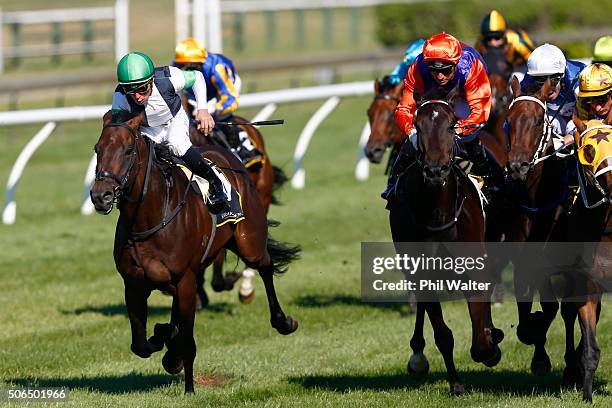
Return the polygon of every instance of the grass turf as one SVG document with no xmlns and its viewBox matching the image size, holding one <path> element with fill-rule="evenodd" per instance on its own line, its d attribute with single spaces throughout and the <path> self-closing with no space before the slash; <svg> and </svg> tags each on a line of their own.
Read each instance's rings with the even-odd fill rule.
<svg viewBox="0 0 612 408">
<path fill-rule="evenodd" d="M 529 371 L 532 349 L 519 343 L 515 335 L 516 307 L 511 301 L 494 310 L 495 323 L 507 333 L 501 345 L 504 355 L 499 365 L 492 370 L 472 362 L 469 356 L 470 329 L 466 305 L 461 302 L 443 304 L 446 320 L 455 336 L 455 361 L 467 391 L 465 396 L 450 398 L 443 361 L 434 344 L 429 322 L 424 326 L 431 371 L 423 385 L 409 379 L 405 371 L 414 316 L 407 314 L 407 306 L 395 304 L 361 304 L 359 297 L 360 241 L 386 241 L 390 239 L 383 202 L 378 196 L 384 185 L 381 167 L 374 167 L 367 183 L 356 182 L 353 175 L 359 137 L 369 98 L 345 99 L 316 133 L 304 162 L 307 174 L 305 190 L 296 191 L 287 186 L 280 195 L 284 205 L 271 208 L 270 216 L 283 224 L 271 232 L 278 239 L 303 245 L 303 258 L 291 266 L 287 274 L 275 280 L 283 309 L 301 322 L 299 330 L 286 338 L 276 333 L 270 326 L 262 283 L 256 279 L 257 296 L 250 306 L 239 305 L 236 292 L 218 294 L 209 290 L 212 307 L 197 314 L 195 333 L 198 350 L 195 366 L 198 382 L 195 396 L 184 396 L 182 377 L 167 375 L 161 366 L 161 352 L 144 361 L 129 352 L 130 332 L 123 302 L 123 286 L 112 259 L 112 245 L 116 215 L 83 217 L 78 213 L 85 169 L 100 131 L 100 122 L 62 123 L 30 161 L 17 191 L 17 220 L 14 226 L 1 226 L 0 299 L 0 386 L 47 386 L 70 388 L 70 406 L 89 407 L 228 406 L 423 406 L 569 407 L 581 404 L 581 392 L 560 389 L 564 341 L 563 326 L 559 315 L 550 330 L 548 347 L 554 370 L 545 377 L 533 377 Z M 285 117 L 286 126 L 265 128 L 266 143 L 274 162 L 290 173 L 292 153 L 300 131 L 318 105 L 313 103 L 281 106 L 275 117 Z M 598 331 L 601 360 L 596 376 L 594 401 L 599 407 L 612 405 L 610 315 L 605 301 Z M 0 128 L 0 180 L 6 180 L 14 159 L 38 128 L 31 126 Z M 158 293 L 151 296 L 149 327 L 169 319 L 170 299 Z"/>
</svg>

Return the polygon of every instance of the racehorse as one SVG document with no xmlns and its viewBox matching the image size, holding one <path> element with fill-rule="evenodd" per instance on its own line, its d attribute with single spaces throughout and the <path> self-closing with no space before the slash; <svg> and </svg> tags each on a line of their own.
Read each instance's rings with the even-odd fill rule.
<svg viewBox="0 0 612 408">
<path fill-rule="evenodd" d="M 271 317 L 271 324 L 280 334 L 290 334 L 298 328 L 298 322 L 283 312 L 276 296 L 273 280 L 273 273 L 282 273 L 290 262 L 298 257 L 299 247 L 291 247 L 269 238 L 265 210 L 250 179 L 244 173 L 238 159 L 228 152 L 213 146 L 206 148 L 205 156 L 217 164 L 240 195 L 245 219 L 236 224 L 228 223 L 216 228 L 216 216 L 212 215 L 183 172 L 170 161 L 169 149 L 163 145 L 156 147 L 148 137 L 143 137 L 139 130 L 144 117 L 142 113 L 124 122 L 114 122 L 109 111 L 104 117 L 104 124 L 101 135 L 95 147 L 97 155 L 96 178 L 91 190 L 91 198 L 96 210 L 103 214 L 111 213 L 115 201 L 120 212 L 115 234 L 114 255 L 116 267 L 124 280 L 126 305 L 132 332 L 131 350 L 143 359 L 167 347 L 162 363 L 166 371 L 174 375 L 185 369 L 185 393 L 193 392 L 193 365 L 196 349 L 193 333 L 196 304 L 196 275 L 214 260 L 222 247 L 232 250 L 251 268 L 257 269 L 265 285 Z M 146 339 L 147 299 L 153 290 L 160 290 L 173 296 L 170 324 L 156 324 L 153 337 Z"/>
<path fill-rule="evenodd" d="M 545 348 L 547 330 L 554 319 L 559 307 L 552 289 L 549 276 L 538 276 L 539 281 L 535 284 L 533 275 L 529 275 L 530 266 L 534 264 L 534 258 L 525 252 L 525 242 L 529 241 L 542 243 L 548 240 L 557 218 L 568 196 L 568 165 L 564 160 L 556 158 L 552 142 L 552 126 L 549 119 L 545 100 L 550 87 L 550 80 L 534 95 L 522 95 L 517 78 L 513 78 L 512 85 L 514 97 L 507 115 L 509 133 L 506 139 L 507 162 L 505 168 L 505 199 L 487 213 L 487 241 L 499 241 L 503 235 L 506 242 L 515 242 L 510 255 L 514 265 L 514 282 L 519 318 L 517 333 L 519 340 L 525 344 L 535 346 L 530 370 L 535 374 L 542 375 L 550 371 L 551 364 Z M 539 292 L 542 311 L 531 313 L 535 289 Z"/>
<path fill-rule="evenodd" d="M 375 80 L 375 96 L 367 111 L 370 124 L 371 132 L 367 143 L 365 147 L 365 153 L 370 162 L 377 164 L 381 162 L 384 154 L 388 147 L 392 147 L 387 166 L 387 172 L 392 165 L 401 145 L 403 141 L 402 133 L 395 124 L 394 115 L 395 110 L 400 101 L 403 90 L 403 83 L 393 85 L 389 83 L 389 77 L 385 76 L 382 80 Z"/>
<path fill-rule="evenodd" d="M 477 242 L 480 254 L 484 253 L 484 216 L 477 187 L 457 165 L 454 158 L 455 144 L 454 126 L 457 120 L 452 104 L 457 90 L 453 90 L 443 99 L 436 99 L 436 94 L 431 94 L 425 99 L 418 98 L 415 126 L 419 131 L 417 141 L 419 154 L 417 161 L 402 174 L 398 180 L 397 200 L 389 204 L 390 213 L 389 217 L 392 236 L 397 252 L 401 252 L 402 242 Z M 425 345 L 423 334 L 424 315 L 426 311 L 434 330 L 435 342 L 444 359 L 447 370 L 451 394 L 456 395 L 463 393 L 464 389 L 459 379 L 453 360 L 454 337 L 444 320 L 441 306 L 435 293 L 427 293 L 431 298 L 425 301 L 423 292 L 417 292 L 417 313 L 413 336 L 410 342 L 413 353 L 408 363 L 408 372 L 413 377 L 422 378 L 427 374 L 429 365 L 423 352 Z M 503 340 L 503 332 L 495 327 L 492 322 L 489 291 L 463 292 L 467 300 L 472 326 L 472 336 L 471 355 L 474 361 L 481 362 L 490 367 L 494 366 L 501 360 L 501 351 L 498 345 Z"/>
<path fill-rule="evenodd" d="M 575 137 L 579 161 L 577 165 L 580 189 L 580 193 L 571 209 L 560 222 L 556 232 L 559 239 L 571 242 L 583 247 L 583 242 L 597 243 L 586 254 L 586 259 L 578 258 L 581 262 L 574 262 L 570 277 L 570 287 L 575 290 L 573 296 L 566 293 L 561 304 L 561 314 L 564 320 L 566 333 L 565 366 L 563 377 L 564 384 L 570 386 L 579 385 L 583 386 L 583 399 L 588 402 L 592 402 L 592 388 L 594 374 L 600 360 L 600 352 L 596 339 L 596 329 L 601 310 L 602 280 L 611 280 L 610 263 L 612 255 L 612 127 L 597 120 L 585 122 L 574 116 L 577 131 Z M 577 350 L 574 346 L 574 328 L 577 315 L 580 322 L 581 340 Z M 607 121 L 612 124 L 612 113 Z"/>
<path fill-rule="evenodd" d="M 503 135 L 503 125 L 508 108 L 512 99 L 512 94 L 509 87 L 509 80 L 512 73 L 512 68 L 508 62 L 505 54 L 503 50 L 499 48 L 490 48 L 483 58 L 488 69 L 488 76 L 491 88 L 491 99 L 492 103 L 490 115 L 484 130 L 494 135 L 500 139 Z"/>
<path fill-rule="evenodd" d="M 247 167 L 248 173 L 256 188 L 266 213 L 268 212 L 270 204 L 281 204 L 274 193 L 279 190 L 288 179 L 282 168 L 272 165 L 264 143 L 263 135 L 255 126 L 241 125 L 240 129 L 245 131 L 248 137 L 263 156 L 263 160 L 259 163 Z M 241 272 L 229 272 L 223 275 L 223 264 L 227 253 L 222 249 L 213 264 L 213 277 L 211 283 L 212 289 L 218 292 L 232 290 L 236 282 L 242 277 L 243 279 L 239 292 L 239 299 L 241 303 L 246 304 L 251 303 L 255 295 L 252 280 L 255 272 L 248 267 Z M 215 139 L 205 136 L 192 125 L 190 129 L 190 137 L 192 144 L 200 147 L 218 144 Z M 198 276 L 197 282 L 199 303 L 203 309 L 210 303 L 204 287 L 204 270 Z M 192 111 L 186 97 L 182 97 L 182 104 L 189 117 L 193 119 Z M 234 115 L 234 122 L 244 124 L 249 122 L 240 116 Z"/>
</svg>

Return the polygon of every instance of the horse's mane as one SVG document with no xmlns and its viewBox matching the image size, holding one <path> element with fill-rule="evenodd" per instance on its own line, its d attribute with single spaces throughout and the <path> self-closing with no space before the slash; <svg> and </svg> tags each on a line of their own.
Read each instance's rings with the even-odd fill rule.
<svg viewBox="0 0 612 408">
<path fill-rule="evenodd" d="M 397 85 L 392 84 L 390 81 L 390 77 L 389 75 L 385 75 L 379 82 L 379 92 L 382 93 L 386 92 L 396 87 Z"/>
</svg>

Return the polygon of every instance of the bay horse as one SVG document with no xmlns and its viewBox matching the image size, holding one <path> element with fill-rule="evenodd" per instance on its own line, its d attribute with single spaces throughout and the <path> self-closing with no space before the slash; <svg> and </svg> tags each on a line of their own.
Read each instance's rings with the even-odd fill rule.
<svg viewBox="0 0 612 408">
<path fill-rule="evenodd" d="M 402 242 L 476 242 L 480 253 L 484 254 L 484 217 L 478 190 L 474 184 L 455 162 L 455 134 L 453 128 L 457 120 L 452 103 L 458 90 L 454 89 L 443 99 L 436 99 L 437 90 L 426 98 L 418 98 L 415 126 L 418 131 L 418 160 L 401 175 L 397 182 L 397 200 L 389 204 L 389 221 L 396 252 L 400 254 Z M 424 292 L 417 292 L 417 311 L 413 336 L 410 343 L 413 353 L 408 363 L 408 371 L 411 376 L 420 379 L 427 374 L 429 366 L 424 354 L 425 340 L 423 336 L 424 315 L 426 311 L 434 330 L 435 343 L 442 355 L 446 366 L 451 395 L 464 393 L 464 387 L 460 382 L 453 358 L 454 341 L 452 332 L 444 320 L 441 305 L 435 293 L 427 293 L 431 297 L 425 302 Z M 491 314 L 490 291 L 463 292 L 467 300 L 472 326 L 472 343 L 470 352 L 473 360 L 492 367 L 501 360 L 501 351 L 498 345 L 503 339 L 503 331 L 494 327 Z M 441 89 L 440 96 L 446 93 Z"/>
<path fill-rule="evenodd" d="M 261 132 L 255 126 L 243 125 L 249 121 L 240 116 L 234 114 L 234 122 L 243 124 L 239 128 L 246 132 L 248 137 L 263 156 L 262 162 L 246 168 L 267 213 L 271 204 L 281 204 L 274 193 L 280 189 L 288 179 L 282 168 L 272 165 Z M 226 250 L 221 250 L 213 263 L 213 277 L 211 283 L 212 288 L 217 292 L 233 290 L 234 284 L 243 277 L 239 292 L 239 301 L 244 304 L 251 303 L 255 295 L 252 279 L 255 271 L 248 267 L 241 272 L 231 272 L 223 273 L 223 266 L 226 256 Z M 183 94 L 182 99 L 183 107 L 190 118 L 190 138 L 193 145 L 201 147 L 219 144 L 213 138 L 203 135 L 193 123 L 193 115 L 189 100 Z M 204 280 L 205 269 L 198 275 L 197 288 L 200 307 L 204 308 L 209 304 L 209 299 L 204 287 Z"/>
<path fill-rule="evenodd" d="M 550 359 L 545 349 L 547 331 L 559 308 L 551 284 L 549 275 L 538 276 L 539 280 L 536 284 L 532 276 L 528 275 L 529 268 L 534 262 L 533 256 L 527 255 L 525 242 L 534 242 L 544 244 L 549 238 L 568 196 L 569 163 L 555 156 L 552 140 L 552 126 L 547 112 L 546 97 L 551 86 L 548 80 L 535 95 L 522 95 L 516 76 L 512 81 L 514 99 L 507 114 L 508 132 L 506 143 L 507 161 L 505 167 L 504 202 L 498 202 L 487 214 L 487 241 L 499 241 L 503 235 L 506 242 L 513 242 L 510 256 L 514 265 L 514 284 L 519 320 L 516 334 L 522 343 L 535 346 L 530 370 L 537 375 L 544 375 L 551 370 Z M 541 311 L 531 312 L 535 291 L 540 294 Z"/>
<path fill-rule="evenodd" d="M 398 153 L 404 138 L 402 132 L 398 129 L 394 119 L 394 112 L 401 99 L 403 91 L 403 81 L 396 85 L 389 84 L 389 76 L 385 76 L 382 80 L 375 80 L 374 84 L 375 96 L 369 107 L 367 112 L 369 120 L 371 131 L 369 138 L 365 147 L 365 152 L 366 156 L 371 163 L 378 164 L 381 162 L 386 150 L 391 147 L 391 153 L 389 157 L 385 175 L 389 171 Z"/>
<path fill-rule="evenodd" d="M 298 257 L 299 249 L 273 240 L 269 236 L 265 210 L 252 182 L 244 173 L 238 159 L 228 152 L 213 146 L 207 148 L 203 154 L 219 166 L 240 195 L 245 219 L 237 224 L 227 223 L 217 228 L 215 215 L 210 212 L 181 169 L 171 163 L 169 149 L 163 145 L 156 145 L 140 133 L 140 126 L 145 117 L 143 112 L 124 122 L 114 122 L 109 111 L 104 117 L 102 133 L 94 149 L 97 154 L 96 178 L 90 193 L 96 212 L 109 215 L 116 201 L 120 213 L 115 233 L 114 254 L 116 268 L 124 280 L 126 305 L 131 327 L 132 338 L 131 349 L 138 357 L 146 358 L 167 347 L 162 363 L 167 373 L 176 374 L 185 369 L 185 393 L 193 392 L 193 365 L 196 353 L 196 346 L 193 334 L 196 304 L 196 275 L 214 260 L 222 248 L 232 249 L 249 267 L 257 269 L 265 285 L 272 325 L 280 334 L 290 334 L 298 328 L 298 322 L 283 312 L 276 296 L 272 274 L 284 272 L 288 264 Z M 147 339 L 147 299 L 153 290 L 160 290 L 173 297 L 170 323 L 156 325 L 153 336 Z"/>
<path fill-rule="evenodd" d="M 579 162 L 577 161 L 580 190 L 579 195 L 571 209 L 565 216 L 557 229 L 557 237 L 561 240 L 577 243 L 580 248 L 583 242 L 595 243 L 593 253 L 587 253 L 586 260 L 581 256 L 575 264 L 570 277 L 574 295 L 565 295 L 561 304 L 561 314 L 565 323 L 566 343 L 564 359 L 566 364 L 563 375 L 563 384 L 571 386 L 578 385 L 583 387 L 583 401 L 592 402 L 592 390 L 594 374 L 599 363 L 600 353 L 596 338 L 596 330 L 601 310 L 601 298 L 605 289 L 601 282 L 607 280 L 608 284 L 612 278 L 610 265 L 612 257 L 612 126 L 599 120 L 592 120 L 584 122 L 575 116 L 573 120 L 577 128 L 575 140 Z M 574 329 L 576 317 L 580 319 L 581 339 L 577 348 L 574 347 Z M 612 112 L 605 122 L 612 124 Z"/>
</svg>

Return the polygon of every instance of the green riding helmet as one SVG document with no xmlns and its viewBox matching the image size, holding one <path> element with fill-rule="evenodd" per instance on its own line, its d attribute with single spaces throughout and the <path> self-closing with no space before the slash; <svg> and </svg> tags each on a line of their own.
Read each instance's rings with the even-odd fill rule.
<svg viewBox="0 0 612 408">
<path fill-rule="evenodd" d="M 130 52 L 121 58 L 117 67 L 117 77 L 120 85 L 130 85 L 143 83 L 152 78 L 154 71 L 154 66 L 150 58 L 145 54 L 138 52 Z"/>
</svg>

